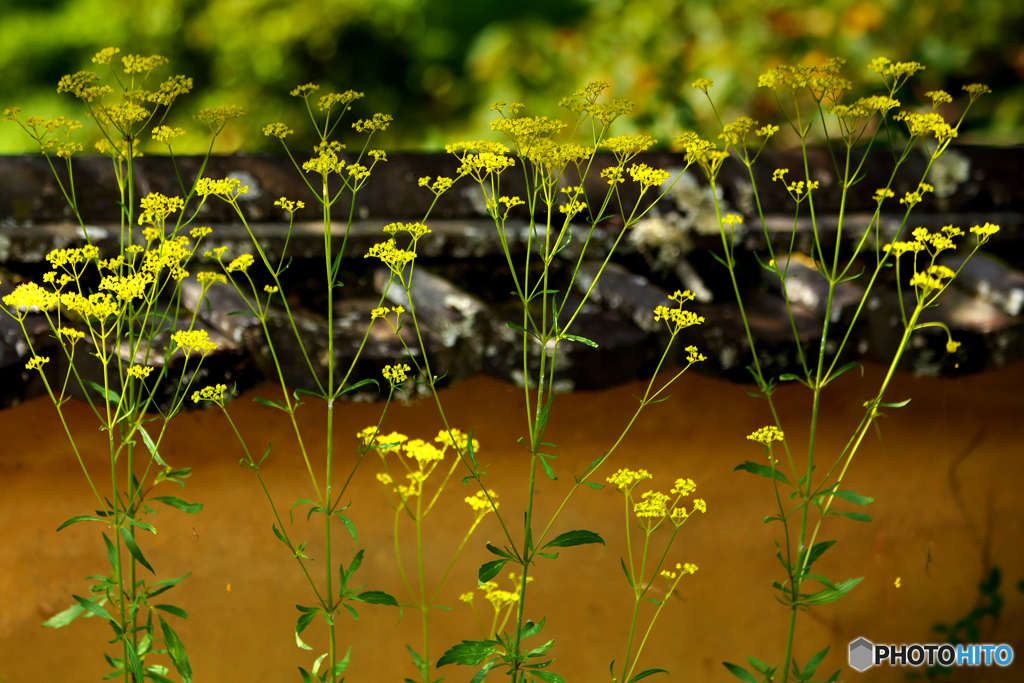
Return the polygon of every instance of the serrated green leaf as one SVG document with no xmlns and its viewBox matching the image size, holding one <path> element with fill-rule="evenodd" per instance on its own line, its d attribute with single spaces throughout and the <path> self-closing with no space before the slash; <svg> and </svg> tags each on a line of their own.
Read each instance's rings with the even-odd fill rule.
<svg viewBox="0 0 1024 683">
<path fill-rule="evenodd" d="M 804 568 L 805 573 L 820 556 L 837 542 L 834 540 L 818 542 L 812 547 L 809 555 L 806 560 L 806 565 Z M 800 554 L 797 565 L 798 567 L 803 566 L 805 553 L 802 551 Z"/>
<path fill-rule="evenodd" d="M 501 657 L 496 657 L 482 667 L 474 676 L 469 683 L 482 683 L 482 682 L 486 676 L 497 663 L 501 661 Z"/>
<path fill-rule="evenodd" d="M 546 618 L 543 618 L 538 624 L 528 620 L 521 631 L 520 639 L 524 640 L 539 634 L 542 630 L 546 622 Z"/>
<path fill-rule="evenodd" d="M 203 504 L 199 503 L 190 503 L 178 498 L 170 496 L 157 496 L 149 500 L 160 502 L 180 510 L 189 514 L 196 514 L 203 509 Z"/>
<path fill-rule="evenodd" d="M 586 530 L 572 530 L 558 535 L 557 537 L 543 546 L 544 549 L 552 547 L 569 547 L 588 544 L 606 544 L 599 534 Z"/>
</svg>

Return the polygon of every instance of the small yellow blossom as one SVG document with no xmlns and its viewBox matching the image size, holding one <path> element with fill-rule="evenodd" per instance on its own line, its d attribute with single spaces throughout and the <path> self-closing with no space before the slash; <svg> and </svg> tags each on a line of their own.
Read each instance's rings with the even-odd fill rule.
<svg viewBox="0 0 1024 683">
<path fill-rule="evenodd" d="M 243 254 L 231 261 L 229 265 L 225 268 L 227 272 L 245 272 L 247 268 L 253 265 L 254 261 L 254 257 L 250 254 Z"/>
<path fill-rule="evenodd" d="M 265 285 L 263 289 L 264 289 L 264 291 L 270 294 L 273 294 L 279 292 L 279 288 L 275 286 L 269 285 Z"/>
<path fill-rule="evenodd" d="M 50 360 L 49 357 L 43 357 L 35 355 L 26 363 L 25 367 L 27 370 L 31 370 L 36 369 L 41 371 L 42 366 Z"/>
<path fill-rule="evenodd" d="M 630 490 L 641 481 L 645 479 L 653 479 L 653 477 L 647 470 L 643 469 L 633 471 L 626 468 L 621 468 L 612 475 L 606 478 L 606 481 L 614 485 L 621 490 Z"/>
<path fill-rule="evenodd" d="M 496 511 L 499 504 L 494 500 L 499 496 L 492 490 L 488 490 L 486 494 L 482 489 L 473 496 L 469 496 L 464 499 L 476 513 L 479 518 L 491 511 Z M 489 494 L 490 500 L 487 499 Z M 495 501 L 492 506 L 492 501 Z"/>
<path fill-rule="evenodd" d="M 669 496 L 660 492 L 654 491 L 649 491 L 642 494 L 640 501 L 634 504 L 634 512 L 638 518 L 662 518 L 668 516 L 669 512 L 668 508 Z"/>
<path fill-rule="evenodd" d="M 747 436 L 747 439 L 760 443 L 766 446 L 770 446 L 773 441 L 784 441 L 784 433 L 775 426 L 767 426 L 759 429 Z"/>
<path fill-rule="evenodd" d="M 224 395 L 227 390 L 227 386 L 223 384 L 216 384 L 218 385 L 204 387 L 193 393 L 192 398 L 193 402 L 198 403 L 201 401 L 211 401 L 222 405 Z"/>
<path fill-rule="evenodd" d="M 468 435 L 455 428 L 448 430 L 440 430 L 434 441 L 443 444 L 445 448 L 450 446 L 455 448 L 460 451 L 464 450 L 468 447 L 469 439 Z M 480 448 L 480 443 L 475 437 L 472 441 L 472 445 L 474 453 L 478 452 Z"/>
<path fill-rule="evenodd" d="M 459 600 L 467 603 L 472 604 L 475 594 L 472 592 L 467 592 L 459 595 Z"/>
<path fill-rule="evenodd" d="M 130 377 L 141 380 L 147 378 L 154 368 L 146 366 L 134 365 L 127 370 L 127 375 Z"/>
<path fill-rule="evenodd" d="M 674 485 L 670 492 L 670 493 L 686 497 L 695 490 L 696 486 L 692 479 L 685 479 L 681 478 L 676 480 Z"/>
<path fill-rule="evenodd" d="M 384 377 L 389 383 L 392 388 L 396 387 L 406 381 L 408 372 L 411 370 L 410 366 L 403 364 L 397 364 L 395 365 L 386 365 L 383 369 L 382 373 Z"/>
<path fill-rule="evenodd" d="M 171 339 L 180 347 L 185 349 L 186 353 L 190 353 L 194 350 L 204 356 L 217 348 L 217 344 L 209 340 L 207 330 L 194 330 L 190 331 L 180 330 L 171 335 Z"/>
</svg>

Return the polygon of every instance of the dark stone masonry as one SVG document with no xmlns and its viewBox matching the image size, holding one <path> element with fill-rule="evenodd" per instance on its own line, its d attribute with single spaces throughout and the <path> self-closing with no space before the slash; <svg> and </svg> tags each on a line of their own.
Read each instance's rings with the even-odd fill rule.
<svg viewBox="0 0 1024 683">
<path fill-rule="evenodd" d="M 328 383 L 327 364 L 332 350 L 339 380 L 379 379 L 382 366 L 420 352 L 416 331 L 407 319 L 399 338 L 380 320 L 367 335 L 371 310 L 380 305 L 409 307 L 404 291 L 389 282 L 378 260 L 362 258 L 390 221 L 421 221 L 433 196 L 416 182 L 422 176 L 453 175 L 458 162 L 445 154 L 393 154 L 377 168 L 353 207 L 347 198 L 334 206 L 331 250 L 344 248 L 330 326 L 324 274 L 325 243 L 319 207 L 288 157 L 249 155 L 211 158 L 204 174 L 212 178 L 236 177 L 250 190 L 240 201 L 245 223 L 221 200 L 191 201 L 185 212 L 212 230 L 199 251 L 225 246 L 225 259 L 252 252 L 254 237 L 272 260 L 291 259 L 282 277 L 294 327 L 281 309 L 271 312 L 266 329 L 248 311 L 248 301 L 231 287 L 215 284 L 202 301 L 195 274 L 212 266 L 204 258 L 190 264 L 176 328 L 192 310 L 218 346 L 194 377 L 194 387 L 219 382 L 245 387 L 278 379 L 268 335 L 288 386 L 314 391 Z M 596 390 L 651 375 L 670 338 L 663 323 L 654 321 L 653 312 L 676 289 L 690 289 L 697 297 L 688 307 L 706 320 L 677 337 L 669 356 L 671 364 L 685 362 L 685 346 L 694 345 L 708 358 L 694 370 L 749 382 L 750 347 L 726 269 L 716 260 L 723 252 L 714 212 L 715 195 L 697 169 L 690 169 L 636 227 L 621 235 L 622 219 L 612 218 L 596 227 L 572 225 L 572 239 L 552 264 L 550 285 L 567 314 L 583 304 L 570 332 L 597 343 L 561 342 L 555 355 L 531 340 L 526 368 L 534 375 L 544 357 L 557 391 Z M 792 201 L 770 176 L 776 168 L 803 168 L 798 152 L 764 152 L 755 175 L 765 219 L 763 231 L 758 220 L 753 186 L 742 165 L 727 161 L 716 192 L 724 210 L 745 216 L 736 238 L 737 276 L 762 365 L 770 375 L 801 371 L 803 359 L 816 359 L 824 321 L 828 321 L 826 357 L 830 364 L 845 337 L 838 365 L 855 359 L 887 363 L 902 334 L 900 298 L 892 269 L 885 270 L 862 306 L 865 277 L 838 284 L 828 311 L 827 282 L 810 259 L 816 248 L 807 207 L 795 221 Z M 999 367 L 1024 356 L 1024 150 L 1017 148 L 956 147 L 934 165 L 926 180 L 935 188 L 912 213 L 901 240 L 915 227 L 970 226 L 991 222 L 1003 228 L 962 270 L 954 286 L 921 320 L 946 324 L 961 347 L 950 355 L 940 326 L 915 332 L 900 367 L 920 375 L 954 375 Z M 464 180 L 439 200 L 427 223 L 432 232 L 420 239 L 412 292 L 432 373 L 451 383 L 483 373 L 523 385 L 522 334 L 508 326 L 523 324 L 523 314 L 514 297 L 515 279 L 480 190 Z M 86 235 L 105 258 L 117 254 L 119 230 L 115 180 L 108 159 L 92 157 L 75 158 L 75 187 L 84 230 L 68 206 L 46 160 L 37 156 L 0 157 L 0 297 L 46 272 L 49 250 L 85 244 Z M 869 272 L 875 249 L 895 238 L 903 217 L 897 199 L 917 187 L 926 167 L 924 155 L 913 156 L 894 178 L 878 235 L 864 233 L 875 207 L 872 195 L 891 175 L 891 157 L 876 153 L 863 166 L 864 179 L 849 192 L 843 224 L 838 221 L 839 190 L 834 162 L 825 150 L 811 150 L 811 176 L 821 184 L 814 197 L 821 250 L 844 259 L 862 240 L 866 250 L 847 274 Z M 8 316 L 0 314 L 0 406 L 10 406 L 45 391 L 38 374 L 24 369 L 31 352 L 20 327 Z M 136 200 L 149 192 L 182 195 L 170 158 L 144 157 L 136 161 Z M 536 273 L 536 239 L 545 239 L 543 220 L 532 240 L 526 213 L 513 213 L 504 231 L 517 274 L 532 254 L 531 272 Z M 62 378 L 66 365 L 41 313 L 30 314 L 24 322 L 34 352 L 52 357 L 47 374 Z M 768 258 L 769 241 L 777 259 L 788 259 L 790 276 L 784 287 L 758 263 Z M 652 152 L 636 160 L 678 172 L 685 165 L 681 155 Z M 273 204 L 280 196 L 306 201 L 289 235 L 287 214 Z M 97 358 L 82 352 L 75 361 L 86 380 L 103 376 Z M 502 194 L 523 195 L 523 179 L 518 167 L 503 175 Z M 606 187 L 597 172 L 611 161 L 599 155 L 587 186 L 591 197 L 602 196 Z M 202 159 L 186 156 L 176 160 L 183 181 L 192 182 Z M 954 270 L 962 266 L 970 240 L 940 262 Z M 377 389 L 365 386 L 343 396 L 352 400 L 375 400 Z M 622 204 L 632 208 L 636 190 L 628 183 L 622 186 Z M 171 400 L 172 387 L 153 387 L 161 404 Z M 180 352 L 168 360 L 177 369 L 187 360 Z M 904 305 L 913 306 L 913 292 L 903 288 Z M 263 286 L 258 265 L 251 271 L 258 286 Z M 787 293 L 795 325 L 787 317 Z M 164 345 L 170 328 L 157 338 Z M 574 287 L 566 287 L 578 267 Z"/>
</svg>

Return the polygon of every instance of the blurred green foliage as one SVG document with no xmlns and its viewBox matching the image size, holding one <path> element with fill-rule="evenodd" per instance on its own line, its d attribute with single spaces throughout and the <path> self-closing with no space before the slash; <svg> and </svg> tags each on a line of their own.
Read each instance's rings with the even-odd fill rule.
<svg viewBox="0 0 1024 683">
<path fill-rule="evenodd" d="M 190 113 L 209 105 L 238 104 L 248 116 L 231 124 L 218 143 L 217 151 L 278 149 L 260 132 L 264 124 L 282 120 L 301 134 L 296 144 L 311 143 L 302 102 L 287 95 L 296 84 L 315 81 L 327 91 L 353 89 L 366 93 L 353 112 L 359 118 L 379 111 L 392 114 L 396 122 L 379 143 L 389 149 L 434 149 L 455 138 L 488 138 L 491 100 L 526 101 L 527 113 L 555 115 L 554 102 L 592 79 L 610 80 L 614 94 L 637 102 L 632 125 L 667 142 L 682 128 L 708 132 L 714 121 L 709 105 L 689 85 L 697 76 L 715 79 L 714 96 L 725 119 L 744 114 L 764 122 L 778 120 L 771 94 L 756 87 L 757 75 L 779 63 L 819 63 L 831 55 L 847 58 L 846 76 L 859 84 L 875 79 L 865 67 L 873 56 L 920 61 L 928 68 L 907 93 L 919 98 L 927 89 L 942 88 L 957 96 L 963 83 L 985 82 L 996 92 L 973 109 L 960 142 L 1012 144 L 1024 141 L 1024 0 L 521 0 L 502 2 L 461 0 L 0 0 L 0 108 L 19 104 L 26 115 L 82 114 L 73 98 L 55 93 L 56 81 L 67 72 L 97 68 L 89 60 L 101 47 L 116 46 L 126 53 L 163 54 L 172 60 L 160 78 L 179 72 L 195 78 L 196 91 L 181 100 L 168 123 L 199 131 Z M 0 153 L 27 151 L 29 140 L 15 125 L 0 126 Z M 175 146 L 182 152 L 200 151 L 201 136 L 190 136 Z M 956 116 L 956 104 L 945 115 Z"/>
</svg>

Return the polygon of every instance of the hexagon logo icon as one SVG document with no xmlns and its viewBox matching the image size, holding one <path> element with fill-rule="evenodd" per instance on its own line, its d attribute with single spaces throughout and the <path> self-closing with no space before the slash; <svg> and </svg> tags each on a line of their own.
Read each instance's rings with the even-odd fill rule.
<svg viewBox="0 0 1024 683">
<path fill-rule="evenodd" d="M 873 653 L 874 647 L 871 642 L 862 637 L 850 643 L 849 648 L 849 666 L 861 673 L 873 665 Z"/>
</svg>

